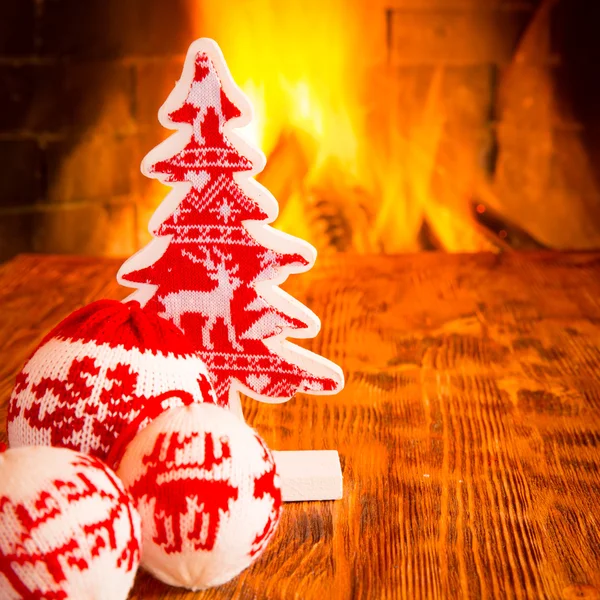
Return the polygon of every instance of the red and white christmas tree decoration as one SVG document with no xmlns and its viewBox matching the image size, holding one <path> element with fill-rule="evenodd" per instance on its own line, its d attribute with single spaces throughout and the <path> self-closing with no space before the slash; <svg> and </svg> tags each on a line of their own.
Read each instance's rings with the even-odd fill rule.
<svg viewBox="0 0 600 600">
<path fill-rule="evenodd" d="M 151 218 L 150 229 L 155 239 L 120 268 L 119 283 L 139 289 L 130 297 L 179 326 L 193 342 L 207 366 L 219 404 L 240 413 L 239 391 L 264 402 L 288 401 L 297 391 L 325 395 L 337 392 L 344 386 L 342 369 L 326 359 L 288 342 L 285 337 L 307 338 L 315 336 L 321 327 L 317 316 L 278 287 L 290 274 L 306 271 L 313 265 L 317 253 L 309 244 L 269 227 L 279 211 L 275 198 L 251 177 L 265 166 L 265 155 L 245 142 L 233 129 L 250 123 L 252 112 L 249 102 L 232 79 L 218 46 L 212 40 L 200 39 L 190 46 L 181 78 L 158 114 L 163 127 L 178 130 L 143 159 L 142 172 L 174 188 Z"/>
</svg>

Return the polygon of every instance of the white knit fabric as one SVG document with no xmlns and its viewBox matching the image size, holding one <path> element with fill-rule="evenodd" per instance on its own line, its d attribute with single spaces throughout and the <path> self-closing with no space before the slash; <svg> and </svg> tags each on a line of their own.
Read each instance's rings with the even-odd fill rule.
<svg viewBox="0 0 600 600">
<path fill-rule="evenodd" d="M 67 599 L 80 600 L 125 600 L 132 585 L 138 565 L 141 542 L 140 518 L 118 478 L 100 460 L 66 449 L 39 447 L 29 447 L 9 450 L 0 455 L 0 599 L 5 600 Z"/>
<path fill-rule="evenodd" d="M 196 590 L 222 584 L 235 576 L 252 563 L 262 552 L 274 533 L 281 512 L 281 494 L 272 454 L 254 430 L 225 409 L 211 404 L 194 404 L 169 410 L 140 431 L 127 447 L 117 471 L 135 500 L 143 521 L 143 566 L 159 579 L 169 584 Z"/>
<path fill-rule="evenodd" d="M 201 359 L 193 355 L 181 356 L 101 344 L 57 338 L 52 338 L 39 348 L 22 370 L 11 398 L 8 423 L 8 434 L 11 447 L 30 445 L 55 445 L 66 446 L 105 459 L 118 435 L 118 429 L 132 421 L 153 398 L 165 392 L 173 391 L 186 392 L 199 402 L 214 401 L 214 392 L 209 399 L 198 384 L 201 379 L 207 381 L 207 371 Z M 183 404 L 178 396 L 163 401 L 164 408 Z"/>
</svg>

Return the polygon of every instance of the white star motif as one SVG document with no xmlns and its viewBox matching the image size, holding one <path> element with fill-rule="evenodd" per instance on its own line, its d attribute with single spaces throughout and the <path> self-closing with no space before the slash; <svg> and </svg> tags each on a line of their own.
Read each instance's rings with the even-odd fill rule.
<svg viewBox="0 0 600 600">
<path fill-rule="evenodd" d="M 232 215 L 240 212 L 239 210 L 234 208 L 228 203 L 226 198 L 222 200 L 222 201 L 219 207 L 215 209 L 211 209 L 211 212 L 217 213 L 224 221 L 226 225 L 232 216 Z"/>
<path fill-rule="evenodd" d="M 219 210 L 220 215 L 224 218 L 225 222 L 227 223 L 230 216 L 232 212 L 231 208 L 227 202 L 226 198 L 225 200 L 224 199 Z"/>
</svg>

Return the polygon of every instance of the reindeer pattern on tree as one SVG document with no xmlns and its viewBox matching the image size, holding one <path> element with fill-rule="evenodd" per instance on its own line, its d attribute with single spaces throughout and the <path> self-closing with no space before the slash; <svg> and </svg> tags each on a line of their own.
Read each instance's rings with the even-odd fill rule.
<svg viewBox="0 0 600 600">
<path fill-rule="evenodd" d="M 119 273 L 120 284 L 139 288 L 131 297 L 175 324 L 189 336 L 206 364 L 220 405 L 229 406 L 240 399 L 237 392 L 242 391 L 257 399 L 269 402 L 289 400 L 297 391 L 313 393 L 335 393 L 343 387 L 343 375 L 338 366 L 287 341 L 286 336 L 301 338 L 314 337 L 320 328 L 319 320 L 312 312 L 278 287 L 290 274 L 305 271 L 311 267 L 316 256 L 315 250 L 304 242 L 275 230 L 268 225 L 277 215 L 277 201 L 251 177 L 264 167 L 264 156 L 245 142 L 233 129 L 250 121 L 251 109 L 246 98 L 233 82 L 218 47 L 212 40 L 201 39 L 190 47 L 181 78 L 159 113 L 159 119 L 164 126 L 178 131 L 145 157 L 141 170 L 147 175 L 174 188 L 157 210 L 150 223 L 150 230 L 155 239 L 123 265 Z"/>
</svg>

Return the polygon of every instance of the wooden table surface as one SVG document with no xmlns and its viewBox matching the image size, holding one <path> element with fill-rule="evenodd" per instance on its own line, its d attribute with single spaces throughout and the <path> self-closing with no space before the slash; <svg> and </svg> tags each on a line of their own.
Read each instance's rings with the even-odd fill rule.
<svg viewBox="0 0 600 600">
<path fill-rule="evenodd" d="M 280 407 L 245 401 L 247 419 L 274 449 L 337 448 L 341 454 L 345 480 L 345 498 L 336 502 L 286 504 L 278 533 L 260 561 L 229 584 L 198 595 L 168 587 L 140 572 L 132 599 L 240 599 L 527 598 L 600 599 L 600 253 L 577 254 L 423 255 L 321 258 L 311 273 L 291 277 L 286 288 L 323 318 L 322 334 L 305 345 L 343 365 L 347 378 L 346 390 L 334 397 L 299 397 Z M 114 282 L 119 260 L 22 256 L 0 267 L 0 428 L 4 430 L 7 402 L 16 374 L 42 335 L 73 309 L 101 297 L 120 298 L 127 293 Z"/>
</svg>

